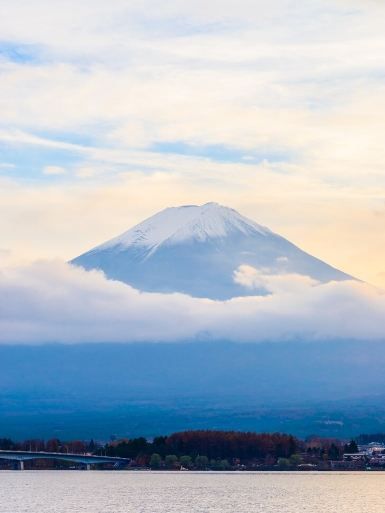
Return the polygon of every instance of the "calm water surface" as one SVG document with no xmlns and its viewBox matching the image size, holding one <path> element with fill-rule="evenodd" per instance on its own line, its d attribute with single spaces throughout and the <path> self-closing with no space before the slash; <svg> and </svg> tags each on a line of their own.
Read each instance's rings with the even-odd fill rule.
<svg viewBox="0 0 385 513">
<path fill-rule="evenodd" d="M 177 513 L 318 513 L 385 513 L 385 473 L 231 473 L 129 472 L 117 471 L 113 472 L 57 471 L 26 471 L 22 472 L 0 471 L 0 513 Z"/>
</svg>

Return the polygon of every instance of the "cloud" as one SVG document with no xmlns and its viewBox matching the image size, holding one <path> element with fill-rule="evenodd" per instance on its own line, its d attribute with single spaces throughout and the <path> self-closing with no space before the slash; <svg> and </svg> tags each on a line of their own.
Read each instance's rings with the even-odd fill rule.
<svg viewBox="0 0 385 513">
<path fill-rule="evenodd" d="M 308 276 L 294 273 L 280 274 L 269 274 L 268 269 L 257 269 L 248 265 L 240 265 L 233 273 L 234 282 L 251 290 L 265 290 L 269 293 L 274 294 L 280 294 L 284 293 L 293 294 L 297 294 L 302 292 L 306 292 L 309 288 L 316 286 L 320 286 L 320 282 Z"/>
<path fill-rule="evenodd" d="M 84 0 L 13 0 L 0 7 L 0 30 L 4 44 L 0 49 L 0 138 L 2 158 L 17 165 L 14 172 L 1 168 L 0 209 L 0 228 L 2 243 L 17 253 L 31 257 L 72 257 L 166 206 L 215 200 L 236 208 L 354 276 L 385 285 L 382 272 L 385 239 L 380 237 L 384 224 L 385 148 L 382 135 L 385 131 L 384 69 L 385 65 L 384 2 L 373 0 L 316 0 L 308 2 L 248 0 L 213 2 L 177 0 L 168 1 Z M 61 180 L 42 179 L 39 172 L 44 165 L 68 168 Z M 240 163 L 223 163 L 214 154 L 206 159 L 208 147 L 238 154 Z M 179 146 L 195 149 L 191 155 L 151 151 L 151 148 Z M 245 157 L 257 155 L 266 163 L 257 166 Z M 283 155 L 279 162 L 272 164 L 268 155 Z M 12 181 L 3 186 L 5 174 L 12 175 Z M 38 170 L 32 169 L 39 155 Z"/>
<path fill-rule="evenodd" d="M 43 174 L 48 175 L 61 175 L 66 173 L 66 171 L 64 167 L 53 165 L 48 165 L 50 166 L 45 166 L 43 169 Z"/>
<path fill-rule="evenodd" d="M 27 130 L 66 131 L 67 135 L 85 130 L 104 144 L 111 143 L 124 148 L 143 148 L 159 142 L 182 141 L 189 144 L 221 145 L 265 152 L 288 150 L 308 160 L 312 174 L 316 163 L 331 180 L 335 178 L 335 168 L 342 174 L 368 174 L 367 158 L 376 166 L 382 165 L 384 154 L 381 134 L 384 130 L 383 69 L 385 64 L 384 39 L 378 8 L 358 2 L 317 1 L 297 6 L 286 0 L 274 0 L 267 7 L 264 2 L 243 0 L 235 8 L 233 2 L 221 2 L 221 9 L 209 8 L 202 2 L 170 2 L 167 8 L 154 8 L 153 2 L 133 3 L 114 0 L 105 5 L 87 0 L 80 6 L 71 1 L 65 3 L 36 0 L 32 4 L 18 0 L 0 16 L 0 29 L 3 39 L 37 46 L 47 59 L 39 63 L 1 62 L 0 106 L 2 124 Z"/>
<path fill-rule="evenodd" d="M 272 287 L 270 296 L 251 296 L 222 301 L 194 298 L 181 294 L 143 293 L 123 283 L 107 280 L 100 271 L 87 271 L 58 261 L 52 262 L 40 262 L 24 267 L 3 268 L 0 274 L 0 342 L 4 344 L 78 343 L 95 342 L 173 342 L 201 339 L 252 342 L 288 340 L 320 341 L 334 339 L 385 340 L 385 294 L 361 282 L 333 282 L 320 285 L 305 277 L 291 276 L 265 278 Z M 250 268 L 241 268 L 238 273 L 249 276 L 253 273 Z"/>
<path fill-rule="evenodd" d="M 0 265 L 2 266 L 9 265 L 11 262 L 12 252 L 8 249 L 4 248 L 0 248 Z"/>
</svg>

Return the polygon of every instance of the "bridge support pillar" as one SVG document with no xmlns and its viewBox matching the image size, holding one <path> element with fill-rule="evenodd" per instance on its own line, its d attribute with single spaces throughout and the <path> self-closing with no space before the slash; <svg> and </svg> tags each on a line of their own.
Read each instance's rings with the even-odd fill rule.
<svg viewBox="0 0 385 513">
<path fill-rule="evenodd" d="M 23 471 L 24 469 L 24 462 L 25 461 L 21 460 L 19 462 L 19 470 Z"/>
</svg>

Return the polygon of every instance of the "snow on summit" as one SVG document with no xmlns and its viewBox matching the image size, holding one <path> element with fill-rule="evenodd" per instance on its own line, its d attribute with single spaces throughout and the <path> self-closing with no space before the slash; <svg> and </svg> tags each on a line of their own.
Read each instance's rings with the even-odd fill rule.
<svg viewBox="0 0 385 513">
<path fill-rule="evenodd" d="M 172 244 L 190 240 L 205 241 L 206 239 L 224 237 L 233 231 L 237 230 L 245 234 L 255 231 L 261 234 L 268 233 L 267 229 L 246 218 L 233 209 L 211 202 L 201 206 L 191 205 L 167 208 L 135 226 L 126 232 L 102 245 L 98 249 L 104 249 L 115 246 L 128 247 L 132 245 L 146 246 L 154 250 L 163 243 Z"/>
<path fill-rule="evenodd" d="M 110 278 L 127 283 L 140 290 L 165 293 L 180 292 L 194 296 L 224 300 L 232 297 L 269 293 L 261 286 L 260 290 L 251 290 L 239 280 L 234 279 L 240 266 L 244 266 L 273 275 L 292 273 L 306 276 L 321 282 L 350 279 L 351 277 L 303 251 L 289 241 L 266 228 L 243 216 L 233 209 L 214 203 L 209 203 L 199 206 L 193 205 L 167 208 L 156 214 L 116 237 L 72 260 L 73 264 L 81 266 L 86 269 L 100 269 Z"/>
</svg>

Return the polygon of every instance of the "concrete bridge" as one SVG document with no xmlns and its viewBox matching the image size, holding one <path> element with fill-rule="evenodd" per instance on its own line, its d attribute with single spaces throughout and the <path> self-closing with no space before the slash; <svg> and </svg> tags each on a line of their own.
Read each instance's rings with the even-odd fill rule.
<svg viewBox="0 0 385 513">
<path fill-rule="evenodd" d="M 4 450 L 0 450 L 0 459 L 11 460 L 19 462 L 19 469 L 24 471 L 24 461 L 30 460 L 43 459 L 68 461 L 78 463 L 84 464 L 89 471 L 92 465 L 110 463 L 114 464 L 114 469 L 128 464 L 130 460 L 126 458 L 122 458 L 96 455 L 47 452 L 18 451 Z"/>
</svg>

